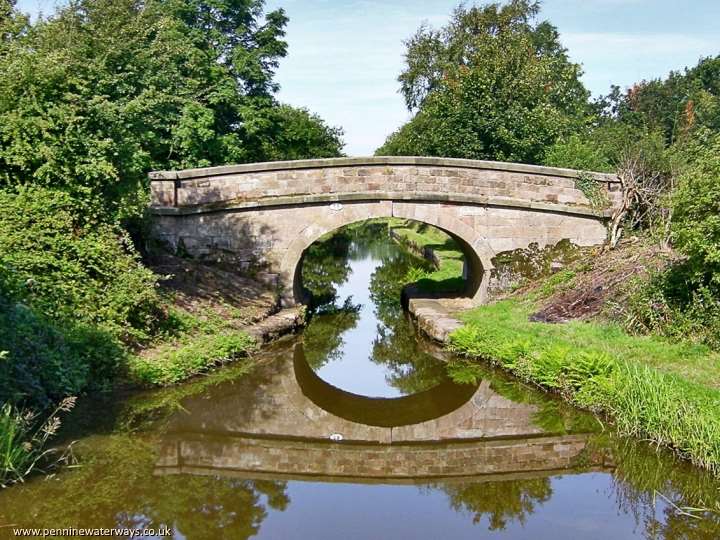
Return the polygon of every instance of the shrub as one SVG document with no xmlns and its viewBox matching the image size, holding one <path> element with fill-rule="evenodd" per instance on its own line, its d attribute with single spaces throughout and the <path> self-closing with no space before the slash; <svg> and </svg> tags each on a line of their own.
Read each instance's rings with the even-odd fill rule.
<svg viewBox="0 0 720 540">
<path fill-rule="evenodd" d="M 583 171 L 608 172 L 612 172 L 614 168 L 609 157 L 597 144 L 588 137 L 582 136 L 578 134 L 573 135 L 552 145 L 547 151 L 544 161 L 544 165 L 573 169 Z"/>
<path fill-rule="evenodd" d="M 694 148 L 696 153 L 691 164 L 680 177 L 678 188 L 673 199 L 673 240 L 676 247 L 688 257 L 688 268 L 695 285 L 708 285 L 720 294 L 720 136 L 715 136 L 706 141 L 699 141 Z"/>
<path fill-rule="evenodd" d="M 58 325 L 38 314 L 26 305 L 8 300 L 0 294 L 0 350 L 9 351 L 7 356 L 0 358 L 0 402 L 17 403 L 43 408 L 69 395 L 76 395 L 88 388 L 99 388 L 109 383 L 123 358 L 124 351 L 109 334 L 84 326 Z"/>
<path fill-rule="evenodd" d="M 633 292 L 629 299 L 626 326 L 630 331 L 640 333 L 653 333 L 679 340 L 684 340 L 706 344 L 715 350 L 720 350 L 720 299 L 712 289 L 705 285 L 693 285 L 693 278 L 689 275 L 691 272 L 686 263 L 678 263 L 655 275 L 634 287 Z"/>
<path fill-rule="evenodd" d="M 126 342 L 144 341 L 162 317 L 158 309 L 157 277 L 142 265 L 127 235 L 117 226 L 81 221 L 75 201 L 65 192 L 39 187 L 23 187 L 15 191 L 0 191 L 0 278 L 7 293 L 29 306 L 33 310 L 54 321 L 88 324 Z"/>
</svg>

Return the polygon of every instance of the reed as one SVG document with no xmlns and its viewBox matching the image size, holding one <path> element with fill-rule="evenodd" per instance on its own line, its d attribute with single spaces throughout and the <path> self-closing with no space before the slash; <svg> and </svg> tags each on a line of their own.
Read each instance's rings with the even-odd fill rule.
<svg viewBox="0 0 720 540">
<path fill-rule="evenodd" d="M 0 487 L 4 488 L 14 483 L 21 482 L 32 472 L 38 470 L 45 470 L 57 463 L 58 459 L 52 460 L 51 456 L 56 455 L 57 450 L 47 447 L 49 441 L 59 430 L 61 423 L 60 417 L 61 413 L 70 411 L 75 406 L 75 397 L 65 398 L 42 422 L 38 413 L 28 410 L 19 409 L 8 403 L 0 406 Z"/>
</svg>

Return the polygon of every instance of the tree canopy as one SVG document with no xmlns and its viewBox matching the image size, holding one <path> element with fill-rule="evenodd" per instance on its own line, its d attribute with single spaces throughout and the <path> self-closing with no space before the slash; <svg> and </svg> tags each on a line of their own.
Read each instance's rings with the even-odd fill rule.
<svg viewBox="0 0 720 540">
<path fill-rule="evenodd" d="M 340 129 L 330 127 L 310 112 L 276 103 L 274 73 L 280 59 L 287 54 L 287 45 L 283 39 L 287 17 L 282 10 L 263 13 L 264 0 L 75 0 L 48 19 L 29 25 L 8 0 L 4 0 L 0 57 L 0 187 L 31 183 L 62 189 L 86 204 L 85 213 L 123 218 L 140 214 L 147 198 L 146 174 L 151 169 L 184 168 L 253 161 L 338 156 L 342 148 Z"/>
<path fill-rule="evenodd" d="M 376 154 L 429 155 L 537 163 L 543 159 L 546 148 L 564 135 L 576 132 L 589 118 L 588 92 L 580 81 L 581 67 L 569 61 L 555 28 L 547 21 L 537 22 L 540 4 L 526 0 L 514 0 L 505 5 L 494 3 L 479 7 L 459 7 L 454 11 L 450 23 L 439 31 L 424 26 L 407 42 L 406 67 L 399 78 L 402 93 L 409 109 L 417 111 L 413 119 L 388 138 Z"/>
</svg>

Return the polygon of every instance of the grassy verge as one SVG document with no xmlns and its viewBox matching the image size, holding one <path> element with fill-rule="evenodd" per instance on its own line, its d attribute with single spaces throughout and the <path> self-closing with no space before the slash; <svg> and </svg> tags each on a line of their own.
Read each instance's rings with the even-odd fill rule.
<svg viewBox="0 0 720 540">
<path fill-rule="evenodd" d="M 244 332 L 227 332 L 214 335 L 203 335 L 186 337 L 179 343 L 166 344 L 153 351 L 152 356 L 136 356 L 129 361 L 129 372 L 133 380 L 149 385 L 165 386 L 176 384 L 196 375 L 203 373 L 215 366 L 247 356 L 256 346 L 255 340 Z"/>
<path fill-rule="evenodd" d="M 151 348 L 131 357 L 128 362 L 128 370 L 131 381 L 148 386 L 167 386 L 176 384 L 207 371 L 216 366 L 245 357 L 257 347 L 255 340 L 245 332 L 237 328 L 236 321 L 231 318 L 225 319 L 208 309 L 195 313 L 191 313 L 185 310 L 174 308 L 171 318 L 175 320 L 175 326 L 167 337 Z"/>
<path fill-rule="evenodd" d="M 390 226 L 396 238 L 401 242 L 417 252 L 424 253 L 426 249 L 431 249 L 434 254 L 438 266 L 433 272 L 420 268 L 415 268 L 408 277 L 408 281 L 417 283 L 420 290 L 424 292 L 455 292 L 464 289 L 463 270 L 463 255 L 461 249 L 451 237 L 437 228 L 416 222 L 396 219 L 390 222 Z"/>
<path fill-rule="evenodd" d="M 467 357 L 483 359 L 508 370 L 523 379 L 551 391 L 559 392 L 576 405 L 606 415 L 612 419 L 621 433 L 648 439 L 669 447 L 698 465 L 720 475 L 720 356 L 703 346 L 670 342 L 662 338 L 630 336 L 615 325 L 576 321 L 560 325 L 530 322 L 529 317 L 535 307 L 533 302 L 510 299 L 467 312 L 463 317 L 466 325 L 451 336 L 449 348 Z"/>
</svg>

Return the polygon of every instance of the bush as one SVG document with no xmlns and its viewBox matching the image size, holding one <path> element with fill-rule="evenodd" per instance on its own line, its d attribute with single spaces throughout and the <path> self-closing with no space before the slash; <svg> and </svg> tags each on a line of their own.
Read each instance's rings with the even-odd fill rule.
<svg viewBox="0 0 720 540">
<path fill-rule="evenodd" d="M 601 125 L 578 134 L 574 134 L 559 141 L 547 149 L 543 165 L 574 169 L 582 171 L 590 171 L 614 173 L 628 155 L 642 156 L 644 164 L 653 170 L 667 172 L 669 168 L 662 133 L 649 131 L 645 128 L 637 127 L 612 120 L 605 120 Z"/>
<path fill-rule="evenodd" d="M 115 225 L 86 223 L 78 219 L 74 200 L 62 191 L 36 187 L 23 187 L 14 192 L 0 190 L 0 350 L 9 351 L 9 356 L 0 362 L 0 400 L 43 408 L 69 395 L 76 395 L 88 389 L 104 387 L 110 384 L 126 356 L 125 345 L 148 340 L 163 317 L 154 274 L 143 267 L 126 236 Z"/>
<path fill-rule="evenodd" d="M 59 325 L 36 313 L 26 305 L 9 300 L 0 294 L 0 349 L 9 353 L 0 359 L 0 402 L 17 403 L 43 408 L 69 395 L 76 395 L 88 388 L 98 388 L 109 384 L 124 356 L 124 350 L 107 334 L 85 326 Z"/>
<path fill-rule="evenodd" d="M 679 340 L 691 341 L 705 344 L 716 350 L 720 350 L 720 299 L 709 287 L 702 285 L 693 285 L 687 264 L 678 263 L 651 277 L 648 281 L 634 287 L 628 303 L 628 316 L 626 322 L 628 330 L 640 333 L 653 333 Z"/>
<path fill-rule="evenodd" d="M 14 191 L 0 191 L 0 278 L 7 293 L 41 315 L 59 323 L 86 324 L 125 342 L 139 342 L 147 339 L 162 317 L 158 309 L 157 277 L 142 265 L 127 235 L 116 226 L 82 221 L 74 200 L 64 192 L 40 187 L 24 187 Z"/>
<path fill-rule="evenodd" d="M 707 285 L 720 294 L 720 136 L 716 136 L 698 142 L 688 151 L 695 152 L 690 165 L 681 176 L 678 188 L 673 199 L 673 240 L 676 247 L 688 257 L 689 276 L 696 286 Z"/>
<path fill-rule="evenodd" d="M 605 152 L 595 144 L 587 137 L 578 134 L 574 134 L 568 138 L 557 142 L 548 149 L 544 160 L 544 164 L 549 166 L 573 169 L 583 171 L 608 172 L 612 172 L 614 168 Z"/>
</svg>

